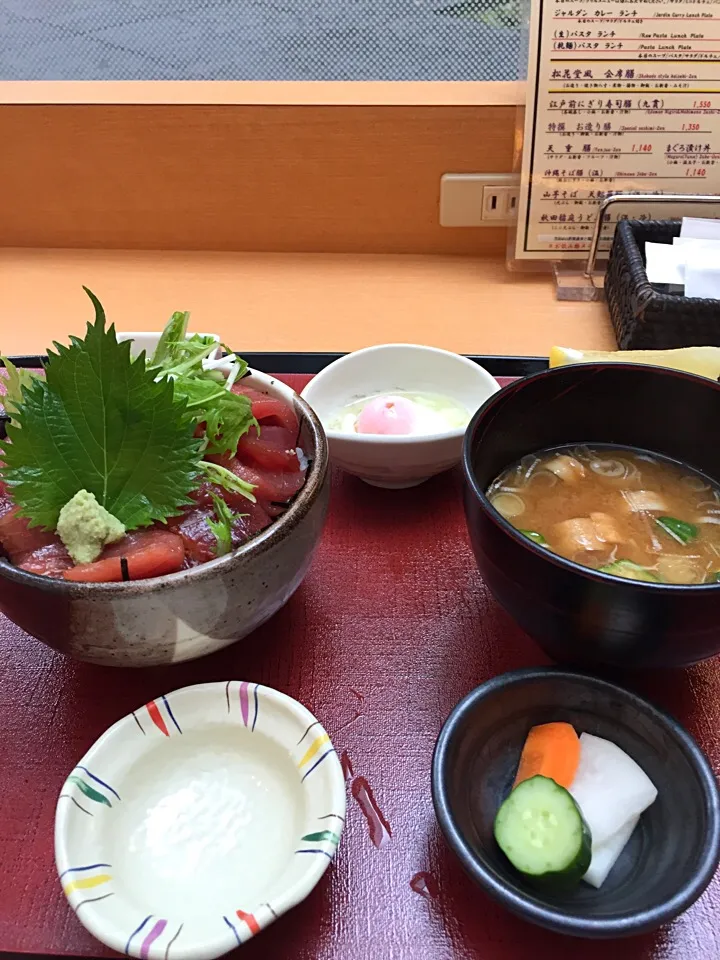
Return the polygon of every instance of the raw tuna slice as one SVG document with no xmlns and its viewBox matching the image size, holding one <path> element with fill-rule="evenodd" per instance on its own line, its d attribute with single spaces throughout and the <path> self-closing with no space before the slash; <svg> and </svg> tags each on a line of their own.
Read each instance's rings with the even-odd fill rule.
<svg viewBox="0 0 720 960">
<path fill-rule="evenodd" d="M 10 496 L 7 486 L 0 481 L 0 517 L 1 517 L 14 508 L 14 504 Z"/>
<path fill-rule="evenodd" d="M 247 434 L 240 439 L 237 450 L 237 457 L 245 463 L 251 463 L 261 468 L 294 471 L 300 470 L 300 463 L 297 455 L 295 434 L 283 427 L 267 425 L 262 425 L 259 437 L 256 429 L 252 428 Z"/>
<path fill-rule="evenodd" d="M 248 539 L 268 526 L 272 518 L 268 513 L 264 505 L 258 502 L 254 504 L 247 502 L 237 510 L 238 515 L 233 523 L 232 532 L 233 549 L 239 546 Z"/>
<path fill-rule="evenodd" d="M 181 536 L 183 541 L 186 556 L 190 566 L 216 558 L 217 541 L 208 524 L 208 519 L 215 519 L 215 514 L 211 503 L 210 506 L 191 508 L 180 518 L 174 518 L 172 530 Z"/>
<path fill-rule="evenodd" d="M 13 502 L 6 486 L 0 483 L 0 548 L 16 566 L 35 574 L 51 576 L 61 576 L 63 571 L 72 566 L 72 561 L 62 542 L 56 534 L 44 531 L 41 527 L 30 527 L 27 520 L 18 516 L 19 510 Z"/>
<path fill-rule="evenodd" d="M 290 404 L 280 399 L 261 392 L 249 386 L 244 386 L 242 381 L 232 387 L 233 392 L 247 396 L 251 401 L 253 415 L 261 425 L 275 425 L 283 427 L 288 430 L 297 438 L 299 427 L 299 421 L 294 409 Z"/>
<path fill-rule="evenodd" d="M 208 519 L 217 519 L 211 500 L 210 505 L 187 509 L 182 517 L 174 518 L 168 522 L 168 526 L 183 539 L 186 556 L 186 566 L 193 566 L 215 558 L 217 554 L 217 540 L 208 523 Z M 237 516 L 232 525 L 232 548 L 237 548 L 255 534 L 262 530 L 271 522 L 271 518 L 260 503 L 253 503 L 244 498 L 236 498 L 230 505 Z M 229 499 L 233 496 L 218 488 L 216 493 Z"/>
<path fill-rule="evenodd" d="M 305 473 L 299 470 L 263 469 L 255 465 L 249 465 L 242 462 L 238 456 L 231 459 L 228 465 L 229 469 L 244 480 L 254 485 L 254 494 L 259 501 L 266 503 L 284 503 L 292 498 L 303 487 L 305 480 Z"/>
<path fill-rule="evenodd" d="M 64 571 L 72 567 L 73 562 L 63 543 L 57 538 L 56 542 L 45 545 L 29 553 L 22 554 L 15 563 L 18 567 L 31 573 L 53 577 L 61 577 Z"/>
<path fill-rule="evenodd" d="M 302 487 L 305 481 L 305 472 L 301 470 L 285 470 L 261 468 L 257 465 L 245 463 L 238 457 L 228 457 L 208 456 L 207 459 L 221 465 L 254 486 L 253 494 L 266 508 L 269 503 L 283 503 L 291 499 Z M 241 512 L 248 505 L 248 500 L 243 495 L 231 493 L 223 490 L 222 494 L 229 506 L 234 510 Z"/>
<path fill-rule="evenodd" d="M 120 541 L 105 548 L 99 559 L 91 563 L 76 566 L 64 572 L 65 579 L 84 582 L 115 582 L 123 580 L 121 558 L 126 558 L 129 578 L 133 580 L 159 576 L 179 571 L 183 566 L 185 555 L 185 549 L 182 537 L 168 530 L 149 529 L 128 534 Z"/>
<path fill-rule="evenodd" d="M 46 532 L 41 526 L 30 527 L 28 520 L 19 516 L 19 508 L 14 506 L 10 500 L 6 497 L 0 499 L 0 544 L 13 563 L 20 564 L 22 559 L 46 547 L 62 543 L 54 532 Z"/>
</svg>

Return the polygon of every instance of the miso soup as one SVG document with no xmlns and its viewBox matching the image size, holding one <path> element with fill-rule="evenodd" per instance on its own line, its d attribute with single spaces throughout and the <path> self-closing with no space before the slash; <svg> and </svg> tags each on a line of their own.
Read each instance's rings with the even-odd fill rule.
<svg viewBox="0 0 720 960">
<path fill-rule="evenodd" d="M 531 455 L 507 468 L 489 487 L 486 494 L 497 511 L 533 542 L 570 560 L 608 574 L 650 582 L 685 584 L 720 582 L 720 488 L 700 473 L 655 454 L 616 446 L 598 445 L 556 448 Z"/>
</svg>

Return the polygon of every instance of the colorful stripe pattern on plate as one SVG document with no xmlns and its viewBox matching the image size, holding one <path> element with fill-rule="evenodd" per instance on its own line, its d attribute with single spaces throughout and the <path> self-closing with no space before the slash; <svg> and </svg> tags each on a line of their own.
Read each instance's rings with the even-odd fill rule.
<svg viewBox="0 0 720 960">
<path fill-rule="evenodd" d="M 150 957 L 151 950 L 158 940 L 167 941 L 166 945 L 159 944 L 159 949 L 153 951 L 155 957 L 169 960 L 171 948 L 181 934 L 184 925 L 180 924 L 176 931 L 174 927 L 169 927 L 167 920 L 149 915 L 142 922 L 131 934 L 126 944 L 125 953 L 146 960 Z"/>
<path fill-rule="evenodd" d="M 298 768 L 301 773 L 303 782 L 329 755 L 334 753 L 329 736 L 321 727 L 318 720 L 308 727 L 303 735 L 297 743 L 298 747 L 308 744 L 297 763 Z"/>
<path fill-rule="evenodd" d="M 98 863 L 69 868 L 60 875 L 63 891 L 69 899 L 72 894 L 79 893 L 81 898 L 73 906 L 76 912 L 85 904 L 100 901 L 112 896 L 114 892 L 103 889 L 112 879 L 112 875 L 107 872 L 112 866 L 107 863 Z"/>
<path fill-rule="evenodd" d="M 234 918 L 223 917 L 224 922 L 232 932 L 238 945 L 240 945 L 252 937 L 261 932 L 262 927 L 258 920 L 253 914 L 237 909 L 235 915 L 241 923 L 237 924 Z M 270 904 L 265 904 L 273 919 L 277 917 Z M 241 935 L 245 930 L 249 932 L 249 935 Z"/>
<path fill-rule="evenodd" d="M 340 832 L 344 823 L 344 818 L 336 814 L 329 814 L 319 818 L 321 820 L 337 820 L 337 827 L 333 830 L 333 824 L 309 833 L 303 836 L 301 848 L 295 850 L 296 854 L 318 854 L 323 855 L 332 860 L 336 849 L 340 841 Z"/>
<path fill-rule="evenodd" d="M 252 935 L 259 933 L 261 929 L 260 925 L 254 916 L 239 909 L 236 912 L 238 917 L 249 929 Z"/>
<path fill-rule="evenodd" d="M 164 736 L 169 737 L 174 731 L 182 735 L 182 731 L 174 715 L 167 697 L 163 696 L 150 702 L 145 705 L 146 716 L 139 717 L 137 712 L 133 712 L 132 716 L 143 735 L 148 735 L 146 727 L 148 718 L 152 723 Z"/>
<path fill-rule="evenodd" d="M 243 941 L 241 939 L 237 929 L 233 923 L 229 920 L 227 916 L 223 916 L 223 919 L 228 928 L 231 930 L 238 945 L 242 945 Z"/>
<path fill-rule="evenodd" d="M 238 683 L 237 701 L 231 689 L 232 681 L 228 681 L 225 687 L 225 695 L 228 714 L 239 707 L 239 711 L 244 725 L 254 731 L 257 723 L 259 711 L 259 699 L 258 692 L 260 684 L 252 684 L 245 681 Z M 233 700 L 238 706 L 233 707 Z"/>
<path fill-rule="evenodd" d="M 120 801 L 120 796 L 110 785 L 92 773 L 85 766 L 77 766 L 73 772 L 68 777 L 59 798 L 69 800 L 85 814 L 93 816 L 94 812 L 90 808 L 95 804 L 112 808 L 114 800 Z"/>
</svg>

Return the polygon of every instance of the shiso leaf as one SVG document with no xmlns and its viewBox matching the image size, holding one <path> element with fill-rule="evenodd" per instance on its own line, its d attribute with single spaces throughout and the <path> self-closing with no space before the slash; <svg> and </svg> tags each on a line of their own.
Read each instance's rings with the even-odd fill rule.
<svg viewBox="0 0 720 960">
<path fill-rule="evenodd" d="M 95 321 L 88 324 L 85 338 L 70 337 L 70 347 L 54 343 L 56 353 L 49 352 L 45 379 L 35 378 L 24 389 L 7 430 L 8 438 L 2 445 L 2 478 L 12 489 L 12 497 L 31 524 L 55 531 L 60 510 L 81 488 L 94 494 L 99 503 L 130 530 L 175 516 L 183 505 L 190 503 L 189 493 L 197 486 L 200 468 L 201 442 L 193 437 L 195 422 L 182 399 L 175 396 L 171 379 L 157 381 L 143 354 L 132 360 L 129 342 L 118 343 L 113 325 L 107 329 L 102 305 L 90 290 L 84 288 L 95 308 Z"/>
</svg>

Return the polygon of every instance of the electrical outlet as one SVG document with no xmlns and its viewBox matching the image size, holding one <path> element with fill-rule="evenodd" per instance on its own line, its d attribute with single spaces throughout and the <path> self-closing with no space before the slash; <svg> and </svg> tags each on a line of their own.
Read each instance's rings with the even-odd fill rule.
<svg viewBox="0 0 720 960">
<path fill-rule="evenodd" d="M 446 174 L 441 177 L 440 194 L 440 225 L 446 227 L 460 227 L 495 226 L 512 223 L 516 218 L 519 190 L 519 177 L 512 174 Z"/>
<path fill-rule="evenodd" d="M 518 185 L 505 185 L 495 186 L 485 185 L 483 191 L 483 202 L 482 221 L 491 221 L 510 222 L 517 218 Z"/>
</svg>

